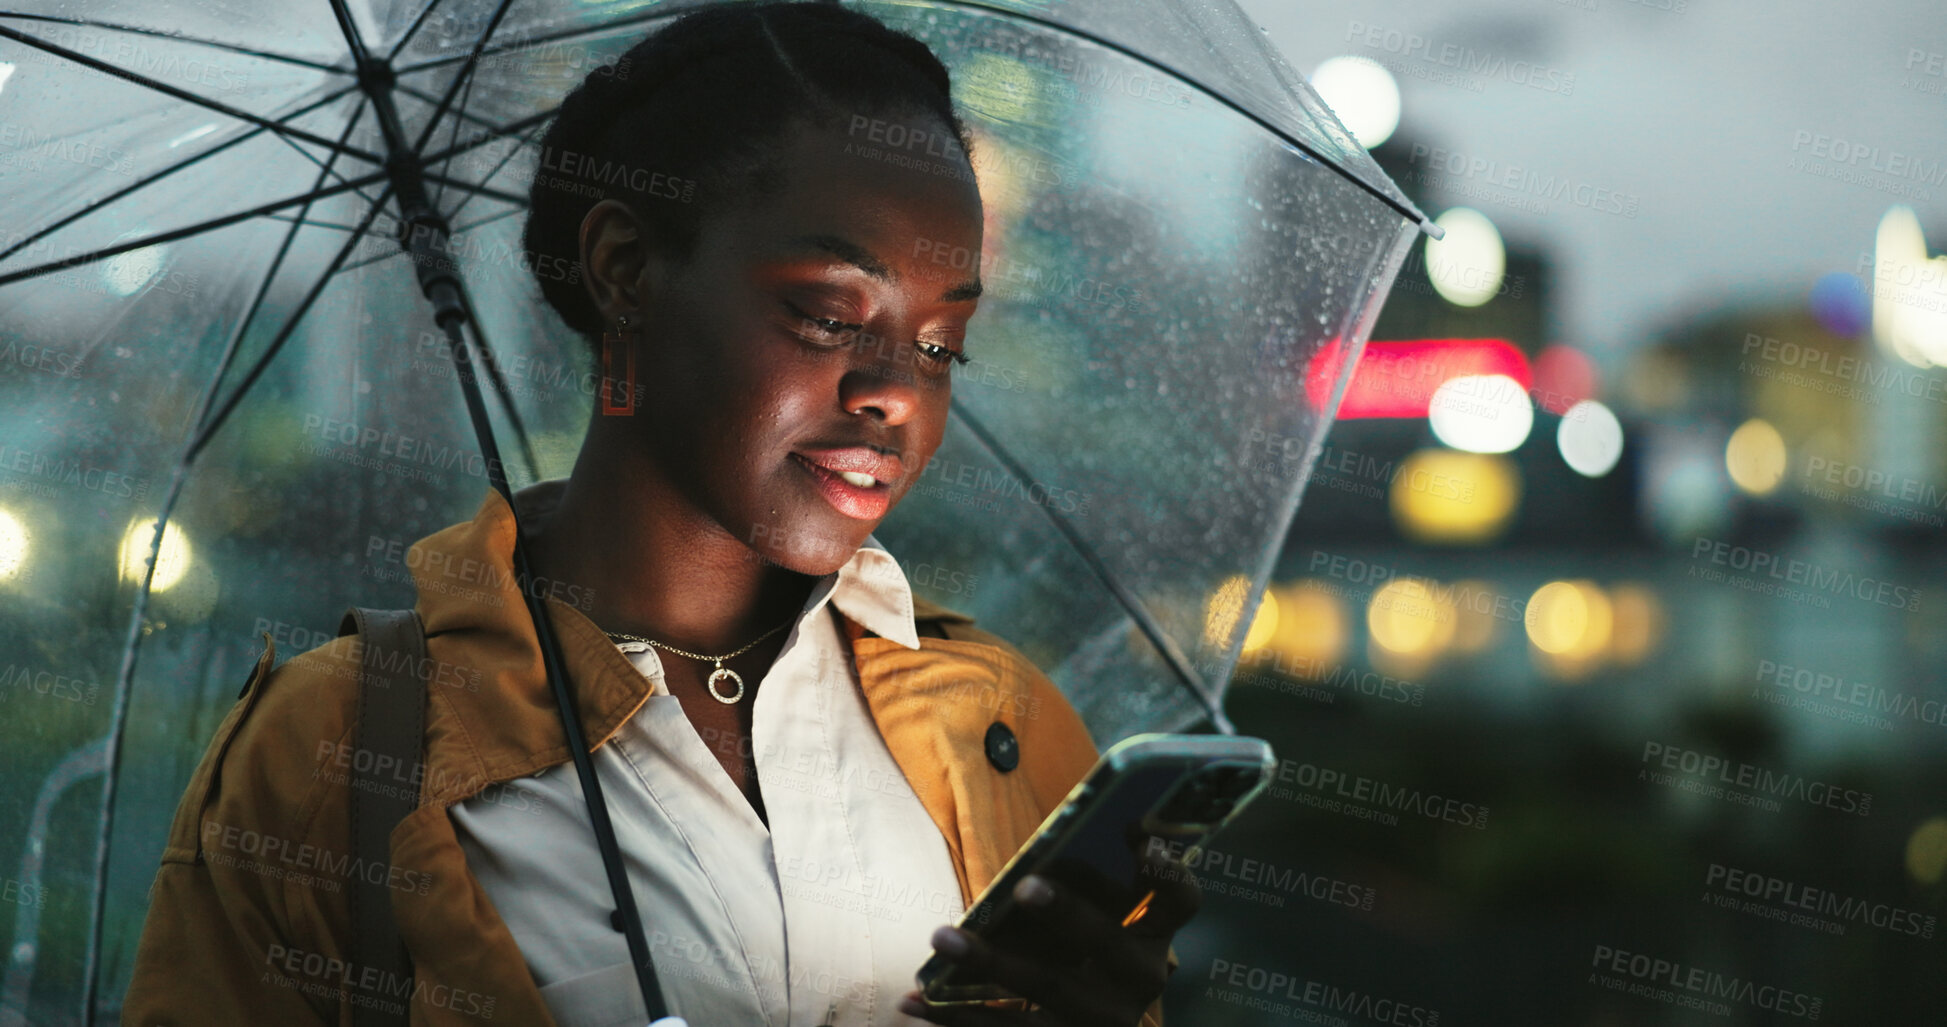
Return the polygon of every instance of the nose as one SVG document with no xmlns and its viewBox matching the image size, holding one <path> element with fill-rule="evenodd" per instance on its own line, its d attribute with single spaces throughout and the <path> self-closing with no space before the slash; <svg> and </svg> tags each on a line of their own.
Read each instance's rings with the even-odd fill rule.
<svg viewBox="0 0 1947 1027">
<path fill-rule="evenodd" d="M 902 424 L 911 418 L 921 403 L 920 384 L 910 346 L 901 346 L 896 340 L 903 337 L 898 335 L 874 335 L 860 337 L 853 346 L 855 357 L 839 384 L 841 407 L 849 414 L 873 416 L 887 424 Z M 906 359 L 901 359 L 901 351 L 907 351 Z"/>
</svg>

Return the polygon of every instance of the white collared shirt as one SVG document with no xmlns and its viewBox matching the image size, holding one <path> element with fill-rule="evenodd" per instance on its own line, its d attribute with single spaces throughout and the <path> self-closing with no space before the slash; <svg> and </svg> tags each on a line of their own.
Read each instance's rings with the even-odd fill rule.
<svg viewBox="0 0 1947 1027">
<path fill-rule="evenodd" d="M 818 582 L 775 662 L 755 690 L 751 743 L 768 830 L 667 690 L 660 654 L 639 642 L 620 646 L 654 688 L 645 703 L 593 757 L 667 1004 L 694 1027 L 918 1027 L 895 1007 L 930 952 L 929 935 L 962 912 L 956 874 L 943 838 L 886 747 L 860 688 L 849 642 L 828 603 L 881 637 L 918 648 L 910 587 L 892 556 L 871 538 L 841 569 Z M 622 934 L 609 924 L 613 902 L 574 766 L 567 762 L 453 806 L 449 812 L 470 868 L 513 935 L 552 1015 L 562 1027 L 640 1027 L 647 1020 Z"/>
</svg>

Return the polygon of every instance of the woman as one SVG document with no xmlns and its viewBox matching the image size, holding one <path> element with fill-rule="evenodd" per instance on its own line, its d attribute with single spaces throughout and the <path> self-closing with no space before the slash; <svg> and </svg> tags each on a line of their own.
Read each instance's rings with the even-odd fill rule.
<svg viewBox="0 0 1947 1027">
<path fill-rule="evenodd" d="M 1096 758 L 1085 729 L 1048 680 L 1009 645 L 918 599 L 871 532 L 913 484 L 943 438 L 951 381 L 981 289 L 977 278 L 942 279 L 922 256 L 943 245 L 980 252 L 984 218 L 944 69 L 923 44 L 837 5 L 764 3 L 708 8 L 663 28 L 571 93 L 546 137 L 526 237 L 538 268 L 576 260 L 580 276 L 536 275 L 545 298 L 613 367 L 634 368 L 598 406 L 572 475 L 516 495 L 534 575 L 585 600 L 548 604 L 666 997 L 696 1027 L 768 1024 L 1128 1025 L 1158 1022 L 1170 937 L 1195 910 L 1195 886 L 1162 880 L 1146 915 L 1128 928 L 1075 895 L 1035 881 L 1019 892 L 1070 964 L 994 949 L 948 926 Z M 413 1023 L 641 1024 L 642 1005 L 511 564 L 513 515 L 492 492 L 475 518 L 419 542 L 413 564 L 431 662 L 465 687 L 429 687 L 419 806 L 393 833 L 386 881 L 414 973 L 409 992 L 346 960 L 351 915 L 331 873 L 350 843 L 344 768 L 354 719 L 355 639 L 342 639 L 273 670 L 268 650 L 185 794 L 153 893 L 124 1022 L 344 1022 L 377 995 L 409 996 Z M 926 1007 L 912 980 L 931 949 L 982 969 L 1029 1005 Z M 868 138 L 952 140 L 950 165 L 891 162 Z M 454 588 L 453 567 L 487 567 Z"/>
</svg>

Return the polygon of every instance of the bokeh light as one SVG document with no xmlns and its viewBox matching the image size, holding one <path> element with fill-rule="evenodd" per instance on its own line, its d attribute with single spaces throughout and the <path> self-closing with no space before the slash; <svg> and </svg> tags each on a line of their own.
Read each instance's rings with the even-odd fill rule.
<svg viewBox="0 0 1947 1027">
<path fill-rule="evenodd" d="M 1760 418 L 1752 418 L 1735 430 L 1725 446 L 1725 466 L 1733 482 L 1742 490 L 1752 495 L 1763 496 L 1775 490 L 1787 470 L 1787 448 L 1781 435 L 1770 423 Z"/>
<path fill-rule="evenodd" d="M 1437 388 L 1429 404 L 1428 419 L 1433 432 L 1440 441 L 1456 449 L 1476 453 L 1503 453 L 1517 449 L 1527 438 L 1533 426 L 1533 408 L 1527 393 L 1518 381 L 1503 375 L 1465 375 L 1450 379 Z"/>
<path fill-rule="evenodd" d="M 30 536 L 24 524 L 8 510 L 0 509 L 0 581 L 6 581 L 17 577 L 25 565 L 30 546 Z"/>
<path fill-rule="evenodd" d="M 1531 643 L 1544 653 L 1577 661 L 1590 660 L 1601 655 L 1609 643 L 1613 628 L 1613 612 L 1609 599 L 1594 583 L 1586 581 L 1552 581 L 1540 587 L 1530 598 L 1525 615 L 1525 627 Z"/>
<path fill-rule="evenodd" d="M 1376 591 L 1369 602 L 1367 614 L 1368 629 L 1373 642 L 1382 649 L 1404 656 L 1432 656 L 1452 639 L 1455 629 L 1455 617 L 1451 600 L 1435 591 L 1429 582 L 1415 578 L 1395 578 Z"/>
<path fill-rule="evenodd" d="M 1593 478 L 1605 476 L 1618 463 L 1623 450 L 1623 431 L 1617 418 L 1604 404 L 1595 400 L 1584 400 L 1573 407 L 1564 415 L 1557 432 L 1557 446 L 1565 462 L 1580 475 Z"/>
<path fill-rule="evenodd" d="M 1911 835 L 1906 846 L 1905 861 L 1908 874 L 1917 882 L 1928 885 L 1938 884 L 1947 870 L 1947 817 L 1932 817 L 1922 822 Z"/>
<path fill-rule="evenodd" d="M 176 523 L 171 522 L 164 531 L 156 568 L 151 583 L 151 592 L 163 592 L 173 587 L 185 576 L 192 559 L 191 545 Z M 120 573 L 123 581 L 136 584 L 142 582 L 154 536 L 154 520 L 137 519 L 126 529 L 120 549 Z"/>
<path fill-rule="evenodd" d="M 1875 269 L 1871 321 L 1874 337 L 1885 350 L 1916 367 L 1947 365 L 1947 305 L 1936 302 L 1936 297 L 1927 295 L 1927 283 L 1947 282 L 1947 256 L 1929 258 L 1921 224 L 1911 207 L 1896 205 L 1883 214 L 1875 238 Z"/>
<path fill-rule="evenodd" d="M 1599 376 L 1593 361 L 1580 350 L 1563 344 L 1546 347 L 1533 362 L 1534 384 L 1532 389 L 1537 405 L 1551 413 L 1562 414 L 1578 403 L 1596 396 L 1599 386 Z"/>
<path fill-rule="evenodd" d="M 1445 232 L 1443 239 L 1426 241 L 1425 263 L 1430 282 L 1439 295 L 1456 306 L 1475 307 L 1484 304 L 1499 292 L 1505 272 L 1506 255 L 1502 237 L 1490 219 L 1472 208 L 1456 207 L 1441 214 L 1435 221 Z"/>
<path fill-rule="evenodd" d="M 1863 283 L 1853 273 L 1836 271 L 1821 276 L 1814 285 L 1809 298 L 1809 306 L 1814 316 L 1827 331 L 1846 338 L 1857 338 L 1871 323 L 1871 297 Z"/>
<path fill-rule="evenodd" d="M 1609 653 L 1612 660 L 1621 666 L 1632 666 L 1640 663 L 1652 653 L 1661 642 L 1664 628 L 1664 617 L 1662 607 L 1654 592 L 1646 586 L 1635 583 L 1620 583 L 1611 588 L 1609 593 L 1614 621 Z"/>
<path fill-rule="evenodd" d="M 1330 58 L 1319 65 L 1310 78 L 1311 85 L 1360 145 L 1368 149 L 1378 146 L 1393 134 L 1399 123 L 1401 111 L 1401 95 L 1392 73 L 1372 58 L 1348 55 Z"/>
<path fill-rule="evenodd" d="M 1263 596 L 1248 628 L 1242 646 L 1243 653 L 1251 653 L 1265 646 L 1276 632 L 1280 618 L 1279 600 L 1268 590 Z"/>
<path fill-rule="evenodd" d="M 1343 654 L 1349 634 L 1346 612 L 1337 595 L 1320 582 L 1305 580 L 1277 589 L 1279 615 L 1269 647 L 1287 660 L 1296 672 L 1309 676 L 1338 663 Z"/>
<path fill-rule="evenodd" d="M 1523 491 L 1518 470 L 1507 457 L 1434 448 L 1418 450 L 1402 461 L 1389 486 L 1389 508 L 1402 534 L 1415 541 L 1432 544 L 1477 544 L 1498 538 L 1512 522 Z"/>
</svg>

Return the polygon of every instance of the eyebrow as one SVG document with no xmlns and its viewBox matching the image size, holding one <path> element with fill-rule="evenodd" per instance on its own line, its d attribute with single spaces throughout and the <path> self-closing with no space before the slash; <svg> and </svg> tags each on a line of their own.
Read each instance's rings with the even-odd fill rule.
<svg viewBox="0 0 1947 1027">
<path fill-rule="evenodd" d="M 864 247 L 838 236 L 826 235 L 814 235 L 792 240 L 796 244 L 823 251 L 856 268 L 873 278 L 882 281 L 891 282 L 899 280 L 898 274 Z M 983 284 L 976 278 L 951 287 L 940 295 L 941 302 L 962 302 L 979 298 L 983 293 Z"/>
</svg>

